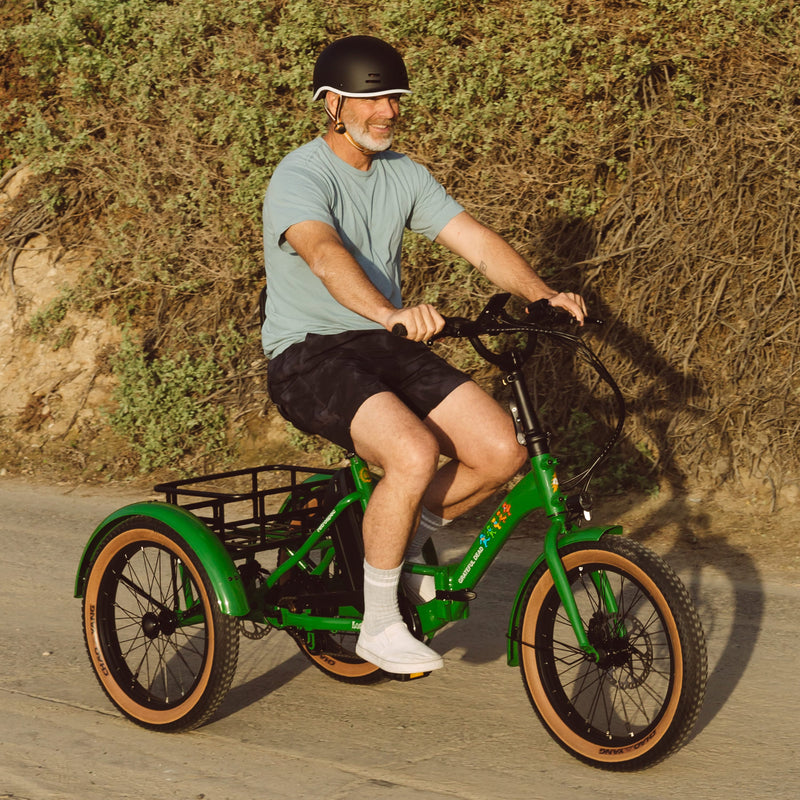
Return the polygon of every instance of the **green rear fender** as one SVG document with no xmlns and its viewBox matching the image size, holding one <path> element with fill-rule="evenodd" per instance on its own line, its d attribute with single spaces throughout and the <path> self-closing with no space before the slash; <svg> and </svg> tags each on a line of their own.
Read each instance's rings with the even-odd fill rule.
<svg viewBox="0 0 800 800">
<path fill-rule="evenodd" d="M 96 528 L 84 550 L 77 574 L 74 593 L 75 598 L 83 596 L 89 568 L 103 539 L 116 525 L 128 518 L 139 516 L 148 517 L 166 524 L 184 541 L 188 549 L 194 552 L 206 571 L 216 593 L 220 609 L 225 614 L 238 617 L 246 615 L 250 610 L 240 576 L 231 558 L 221 542 L 207 526 L 191 513 L 180 507 L 161 502 L 143 502 L 125 506 L 112 513 Z"/>
<path fill-rule="evenodd" d="M 521 623 L 521 618 L 524 611 L 523 600 L 531 576 L 545 559 L 543 552 L 529 569 L 521 583 L 516 596 L 509 621 L 508 638 L 508 651 L 507 656 L 509 666 L 517 666 L 519 662 L 519 630 Z M 576 543 L 595 543 L 607 534 L 617 535 L 622 533 L 622 528 L 617 526 L 603 528 L 597 527 L 576 530 L 567 534 L 560 538 L 558 544 L 559 550 Z"/>
</svg>

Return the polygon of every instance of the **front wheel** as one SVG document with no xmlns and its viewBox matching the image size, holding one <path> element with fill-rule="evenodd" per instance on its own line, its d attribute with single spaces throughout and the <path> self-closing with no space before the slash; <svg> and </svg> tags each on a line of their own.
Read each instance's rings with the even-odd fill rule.
<svg viewBox="0 0 800 800">
<path fill-rule="evenodd" d="M 690 597 L 678 577 L 658 556 L 636 542 L 609 535 L 597 543 L 572 545 L 560 553 L 589 640 L 599 654 L 599 661 L 585 654 L 579 647 L 548 568 L 544 562 L 530 578 L 523 600 L 523 611 L 519 632 L 521 647 L 520 669 L 530 701 L 549 733 L 569 752 L 591 765 L 610 770 L 636 770 L 659 762 L 686 741 L 698 716 L 706 688 L 707 659 L 703 630 Z"/>
<path fill-rule="evenodd" d="M 238 659 L 238 619 L 221 613 L 212 584 L 201 562 L 175 530 L 155 519 L 135 516 L 120 523 L 103 539 L 88 571 L 83 605 L 83 628 L 88 654 L 99 682 L 112 702 L 131 720 L 146 728 L 165 731 L 182 731 L 198 727 L 212 715 L 231 685 Z"/>
</svg>

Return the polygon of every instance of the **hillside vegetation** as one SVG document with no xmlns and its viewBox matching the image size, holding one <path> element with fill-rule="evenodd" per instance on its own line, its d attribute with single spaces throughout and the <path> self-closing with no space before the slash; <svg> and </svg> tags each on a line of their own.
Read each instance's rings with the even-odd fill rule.
<svg viewBox="0 0 800 800">
<path fill-rule="evenodd" d="M 26 164 L 35 174 L 1 219 L 4 291 L 13 282 L 15 257 L 35 235 L 95 254 L 84 274 L 29 320 L 29 332 L 69 348 L 68 309 L 101 315 L 122 331 L 122 346 L 107 359 L 117 386 L 107 416 L 73 426 L 63 446 L 81 449 L 83 441 L 112 433 L 120 443 L 118 467 L 199 469 L 235 460 L 240 434 L 267 424 L 264 380 L 255 303 L 262 282 L 260 206 L 271 172 L 284 153 L 323 130 L 324 116 L 309 98 L 313 59 L 328 41 L 348 33 L 372 33 L 393 42 L 405 55 L 413 85 L 397 146 L 425 164 L 469 210 L 507 236 L 555 286 L 580 289 L 607 325 L 592 339 L 623 388 L 631 415 L 610 485 L 765 480 L 777 488 L 798 478 L 800 416 L 798 289 L 800 154 L 800 7 L 791 0 L 472 0 L 394 0 L 390 3 L 312 0 L 22 0 L 0 12 L 0 175 Z M 606 398 L 590 399 L 594 384 L 579 365 L 551 352 L 532 366 L 547 418 L 566 457 L 588 455 L 607 424 Z M 493 291 L 474 270 L 435 246 L 411 236 L 406 245 L 407 296 L 434 302 L 446 314 L 476 312 Z M 462 346 L 442 349 L 489 387 L 498 378 Z M 3 415 L 7 443 L 23 436 L 15 419 Z"/>
</svg>

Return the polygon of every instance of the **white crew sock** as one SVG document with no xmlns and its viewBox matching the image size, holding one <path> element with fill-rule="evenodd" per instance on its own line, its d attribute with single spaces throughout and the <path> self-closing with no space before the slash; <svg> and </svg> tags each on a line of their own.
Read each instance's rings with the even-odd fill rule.
<svg viewBox="0 0 800 800">
<path fill-rule="evenodd" d="M 422 506 L 419 526 L 405 553 L 405 560 L 414 563 L 423 564 L 425 560 L 422 554 L 423 547 L 433 533 L 450 524 L 453 520 L 446 520 L 434 514 Z M 418 596 L 424 603 L 435 598 L 435 578 L 431 575 L 421 575 L 409 573 L 403 573 L 403 585 Z"/>
<path fill-rule="evenodd" d="M 375 636 L 387 629 L 391 625 L 402 620 L 398 605 L 397 593 L 399 581 L 402 569 L 402 565 L 392 569 L 384 570 L 373 567 L 365 559 L 364 564 L 364 598 L 365 606 L 362 629 L 366 633 L 371 636 Z"/>
</svg>

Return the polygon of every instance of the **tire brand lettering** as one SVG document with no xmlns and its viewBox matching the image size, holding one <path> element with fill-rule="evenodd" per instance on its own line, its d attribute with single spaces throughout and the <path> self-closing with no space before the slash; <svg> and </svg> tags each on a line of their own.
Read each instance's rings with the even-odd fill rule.
<svg viewBox="0 0 800 800">
<path fill-rule="evenodd" d="M 90 605 L 89 615 L 91 635 L 92 641 L 95 642 L 93 650 L 98 669 L 102 672 L 103 675 L 109 676 L 110 674 L 108 669 L 105 664 L 103 656 L 97 643 L 98 639 L 97 635 L 96 614 L 96 605 Z"/>
<path fill-rule="evenodd" d="M 601 755 L 617 755 L 635 751 L 641 748 L 656 736 L 657 731 L 654 730 L 644 738 L 633 744 L 620 748 L 600 748 L 599 753 Z"/>
</svg>

